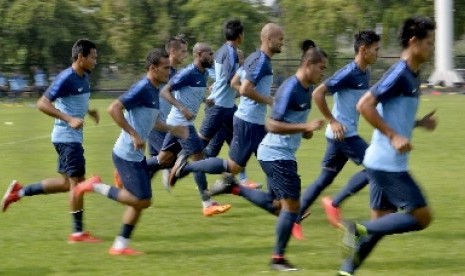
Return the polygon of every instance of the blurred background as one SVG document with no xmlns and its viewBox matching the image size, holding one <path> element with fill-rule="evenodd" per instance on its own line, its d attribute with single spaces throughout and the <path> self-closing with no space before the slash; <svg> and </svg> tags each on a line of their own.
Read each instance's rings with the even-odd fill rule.
<svg viewBox="0 0 465 276">
<path fill-rule="evenodd" d="M 17 89 L 42 91 L 60 70 L 70 66 L 71 47 L 78 38 L 88 38 L 97 43 L 99 57 L 97 66 L 91 77 L 94 92 L 101 93 L 125 90 L 144 73 L 143 61 L 148 51 L 155 47 L 161 47 L 171 35 L 182 35 L 189 41 L 189 50 L 196 41 L 209 42 L 216 51 L 224 42 L 222 26 L 226 18 L 240 18 L 245 26 L 245 42 L 241 47 L 247 56 L 259 46 L 259 31 L 266 22 L 279 23 L 285 29 L 285 46 L 282 53 L 273 58 L 275 87 L 295 71 L 299 57 L 299 42 L 309 37 L 330 54 L 330 66 L 327 76 L 353 58 L 353 35 L 360 30 L 373 29 L 382 35 L 380 58 L 373 69 L 372 77 L 375 81 L 398 57 L 400 49 L 397 42 L 398 27 L 405 18 L 414 15 L 434 16 L 434 0 L 217 0 L 10 0 L 0 0 L 0 90 Z M 465 68 L 465 0 L 454 0 L 454 68 Z M 423 69 L 425 79 L 432 72 L 434 60 Z"/>
</svg>

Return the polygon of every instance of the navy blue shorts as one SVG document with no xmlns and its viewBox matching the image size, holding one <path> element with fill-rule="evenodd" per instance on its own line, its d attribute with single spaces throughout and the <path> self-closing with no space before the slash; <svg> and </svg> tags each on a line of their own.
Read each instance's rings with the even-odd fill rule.
<svg viewBox="0 0 465 276">
<path fill-rule="evenodd" d="M 237 109 L 236 106 L 229 108 L 224 107 L 215 105 L 211 106 L 205 106 L 205 113 L 203 121 L 199 132 L 201 135 L 209 140 L 211 139 L 223 128 L 229 129 L 231 132 L 233 127 L 233 121 L 234 113 Z"/>
<path fill-rule="evenodd" d="M 337 172 L 341 171 L 344 166 L 350 158 L 354 163 L 358 165 L 362 164 L 366 149 L 368 148 L 368 144 L 361 137 L 357 135 L 357 136 L 348 137 L 341 141 L 337 141 L 333 139 L 327 139 L 327 146 L 325 154 L 322 163 L 322 167 L 333 170 Z"/>
<path fill-rule="evenodd" d="M 372 209 L 387 210 L 400 210 L 410 211 L 427 206 L 426 200 L 420 188 L 408 172 L 387 172 L 366 168 L 368 178 L 370 185 L 370 204 Z"/>
<path fill-rule="evenodd" d="M 189 131 L 189 135 L 187 139 L 180 139 L 176 137 L 170 133 L 167 134 L 164 141 L 162 149 L 164 151 L 168 151 L 173 152 L 176 156 L 182 149 L 185 154 L 189 156 L 197 153 L 201 153 L 204 149 L 205 145 L 201 138 L 199 137 L 195 128 L 193 125 L 187 126 Z"/>
<path fill-rule="evenodd" d="M 81 143 L 53 143 L 55 149 L 58 154 L 58 164 L 57 169 L 58 173 L 67 175 L 69 177 L 84 177 L 86 172 L 85 167 L 84 149 Z"/>
<path fill-rule="evenodd" d="M 167 134 L 167 132 L 163 132 L 155 130 L 152 130 L 149 134 L 148 138 L 149 148 L 149 154 L 152 156 L 157 156 L 161 150 L 164 142 L 165 137 Z"/>
<path fill-rule="evenodd" d="M 136 197 L 141 200 L 148 199 L 152 199 L 152 192 L 150 178 L 147 163 L 145 157 L 141 162 L 128 161 L 123 159 L 116 155 L 117 154 L 112 153 L 112 158 L 115 166 L 119 174 L 124 187 L 128 191 Z"/>
<path fill-rule="evenodd" d="M 214 157 L 218 156 L 221 150 L 224 143 L 225 142 L 229 145 L 231 144 L 232 136 L 233 136 L 232 129 L 227 129 L 223 127 L 208 143 L 204 151 L 206 157 Z"/>
<path fill-rule="evenodd" d="M 240 119 L 234 115 L 233 130 L 233 136 L 230 147 L 229 155 L 230 159 L 242 167 L 246 167 L 248 161 L 253 153 L 256 155 L 258 147 L 261 142 L 266 134 L 265 126 L 263 125 L 250 123 Z"/>
<path fill-rule="evenodd" d="M 273 196 L 275 200 L 287 199 L 300 200 L 301 182 L 300 176 L 297 173 L 297 162 L 292 160 L 277 160 L 275 161 L 259 161 L 260 164 L 267 177 L 267 181 L 268 189 Z"/>
</svg>

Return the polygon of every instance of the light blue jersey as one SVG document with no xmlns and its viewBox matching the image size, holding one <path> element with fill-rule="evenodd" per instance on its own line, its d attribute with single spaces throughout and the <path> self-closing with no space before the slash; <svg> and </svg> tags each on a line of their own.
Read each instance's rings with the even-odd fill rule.
<svg viewBox="0 0 465 276">
<path fill-rule="evenodd" d="M 191 112 L 195 115 L 197 114 L 201 104 L 203 102 L 207 86 L 208 71 L 201 72 L 193 63 L 182 70 L 169 81 L 169 84 L 174 92 L 174 96 L 178 102 L 179 102 Z M 172 125 L 183 125 L 185 126 L 194 124 L 195 116 L 192 120 L 187 120 L 181 111 L 174 106 L 173 105 L 167 119 L 167 124 Z"/>
<path fill-rule="evenodd" d="M 358 135 L 358 130 L 359 114 L 356 109 L 356 105 L 361 97 L 369 88 L 370 74 L 368 70 L 364 71 L 361 70 L 354 61 L 342 68 L 325 81 L 325 85 L 333 96 L 333 103 L 332 114 L 335 119 L 346 127 L 344 138 Z M 327 138 L 334 139 L 334 135 L 330 126 L 328 124 L 325 134 Z"/>
<path fill-rule="evenodd" d="M 259 94 L 266 96 L 270 95 L 271 88 L 273 81 L 273 75 L 271 61 L 269 57 L 265 53 L 258 49 L 257 51 L 248 56 L 244 63 L 243 67 L 246 73 L 245 78 L 255 84 L 256 90 Z M 237 112 L 236 110 L 235 116 L 247 122 L 263 125 L 265 124 L 266 108 L 266 104 L 257 102 L 245 96 L 241 96 Z"/>
<path fill-rule="evenodd" d="M 159 112 L 159 89 L 153 86 L 151 82 L 145 77 L 144 78 L 132 86 L 130 88 L 127 92 L 120 96 L 119 98 L 125 109 L 124 116 L 127 121 L 144 141 L 147 141 L 150 131 L 154 128 Z M 122 130 L 114 146 L 113 151 L 117 156 L 127 161 L 139 162 L 143 160 L 144 156 L 144 152 L 143 149 L 135 149 L 133 142 L 130 136 L 126 131 Z"/>
<path fill-rule="evenodd" d="M 235 97 L 236 93 L 234 89 L 231 87 L 230 83 L 238 67 L 238 62 L 239 62 L 236 48 L 229 43 L 225 43 L 215 54 L 214 62 L 215 78 L 215 83 L 210 94 L 209 99 L 214 99 L 215 105 L 228 108 L 232 108 L 235 103 Z"/>
<path fill-rule="evenodd" d="M 384 120 L 395 132 L 411 140 L 417 112 L 420 92 L 420 81 L 419 76 L 410 70 L 405 60 L 400 60 L 389 69 L 379 82 L 374 85 L 370 90 L 379 102 L 377 109 Z M 408 159 L 409 153 L 400 153 L 394 149 L 390 142 L 389 138 L 376 129 L 373 134 L 372 141 L 365 154 L 364 164 L 367 168 L 390 172 L 403 172 L 408 171 Z"/>
<path fill-rule="evenodd" d="M 55 108 L 70 116 L 83 119 L 87 113 L 90 95 L 90 86 L 88 76 L 86 73 L 81 77 L 70 67 L 69 67 L 56 76 L 53 83 L 52 83 L 44 94 L 51 102 L 54 102 Z M 55 119 L 51 137 L 52 143 L 83 143 L 83 128 L 75 129 L 69 126 L 67 122 L 59 119 Z"/>
<path fill-rule="evenodd" d="M 288 123 L 305 123 L 311 108 L 311 88 L 304 88 L 295 75 L 282 82 L 284 83 L 277 90 L 271 115 L 271 119 Z M 268 132 L 259 146 L 257 154 L 257 159 L 263 161 L 288 160 L 296 160 L 295 153 L 300 145 L 302 137 L 302 133 L 290 134 L 278 134 Z"/>
</svg>

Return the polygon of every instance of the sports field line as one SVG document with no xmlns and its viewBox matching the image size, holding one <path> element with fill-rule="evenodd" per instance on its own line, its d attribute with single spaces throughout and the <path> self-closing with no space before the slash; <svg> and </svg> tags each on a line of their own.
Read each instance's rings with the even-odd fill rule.
<svg viewBox="0 0 465 276">
<path fill-rule="evenodd" d="M 31 137 L 24 139 L 12 141 L 10 142 L 0 143 L 0 147 L 5 146 L 14 145 L 26 142 L 34 141 L 44 139 L 50 139 L 50 134 L 47 135 Z M 113 124 L 100 125 L 96 125 L 86 126 L 86 129 L 99 128 L 113 126 L 113 127 L 117 125 L 113 123 Z"/>
</svg>

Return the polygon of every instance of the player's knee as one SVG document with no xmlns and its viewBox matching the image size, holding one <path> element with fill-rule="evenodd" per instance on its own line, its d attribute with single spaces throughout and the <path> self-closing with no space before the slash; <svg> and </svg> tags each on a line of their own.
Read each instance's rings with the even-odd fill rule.
<svg viewBox="0 0 465 276">
<path fill-rule="evenodd" d="M 138 205 L 138 209 L 144 209 L 148 208 L 152 205 L 152 201 L 151 199 L 147 199 L 145 200 L 141 200 Z"/>
<path fill-rule="evenodd" d="M 161 166 L 165 168 L 171 167 L 175 160 L 175 155 L 171 153 L 166 153 L 168 154 L 159 154 L 157 158 L 160 165 Z"/>
<path fill-rule="evenodd" d="M 281 202 L 277 200 L 273 200 L 272 205 L 273 211 L 274 209 L 274 214 L 277 216 L 279 216 L 280 213 L 282 208 Z"/>
<path fill-rule="evenodd" d="M 237 164 L 233 161 L 229 160 L 228 163 L 228 168 L 229 172 L 233 174 L 237 174 L 241 172 L 243 168 Z"/>
<path fill-rule="evenodd" d="M 413 211 L 412 213 L 415 217 L 417 219 L 419 230 L 422 230 L 427 228 L 431 223 L 433 219 L 432 213 L 428 207 L 424 207 Z"/>
</svg>

